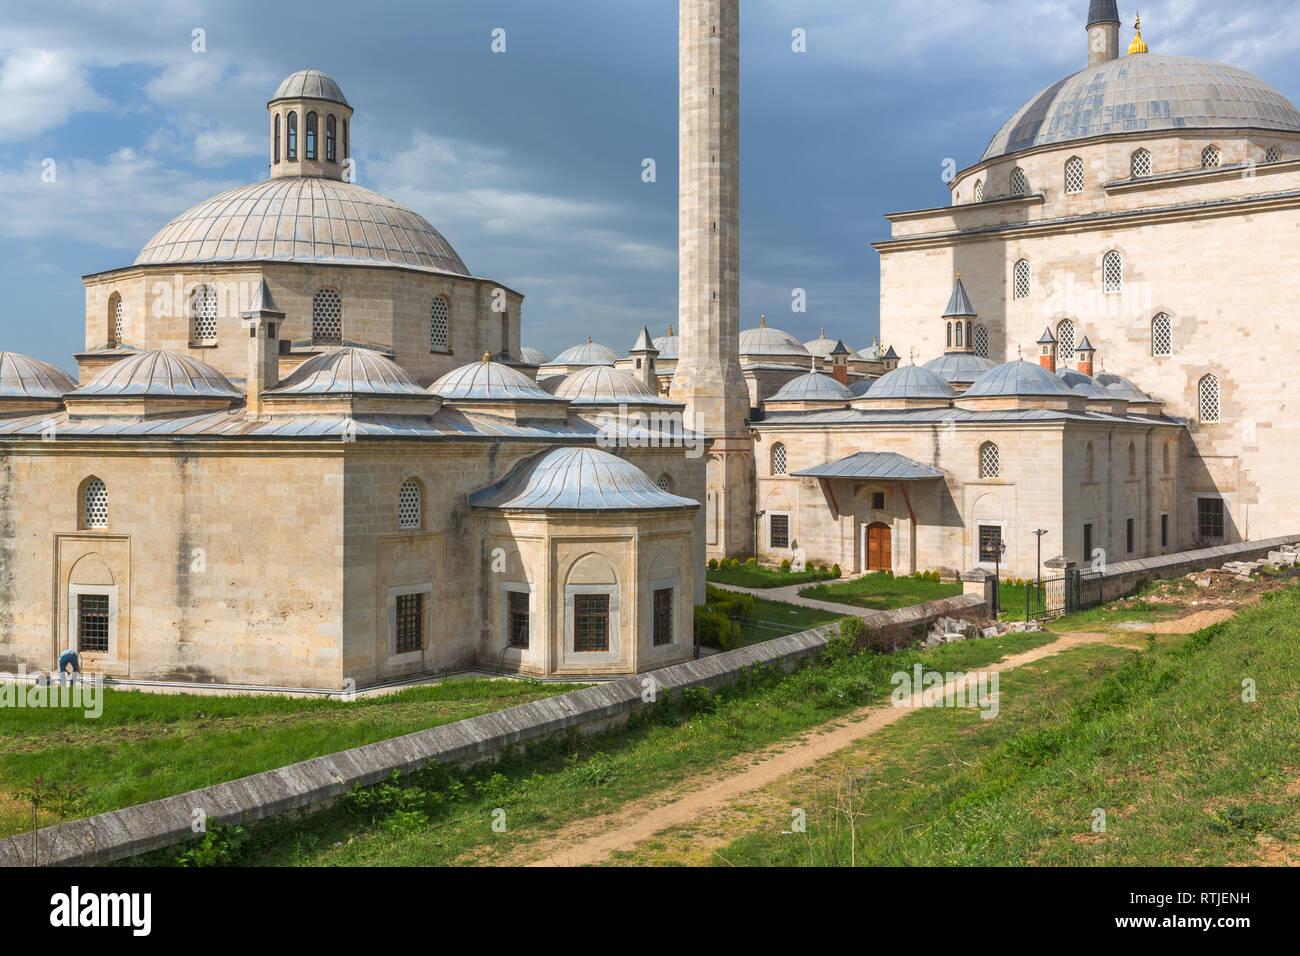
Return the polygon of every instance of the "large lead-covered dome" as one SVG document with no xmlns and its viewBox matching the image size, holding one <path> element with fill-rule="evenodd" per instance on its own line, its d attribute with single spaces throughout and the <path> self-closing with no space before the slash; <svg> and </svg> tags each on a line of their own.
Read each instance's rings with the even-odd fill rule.
<svg viewBox="0 0 1300 956">
<path fill-rule="evenodd" d="M 136 265 L 246 261 L 260 261 L 397 266 L 465 276 L 470 272 L 446 239 L 422 216 L 390 199 L 356 184 L 320 177 L 288 177 L 235 188 L 195 206 L 172 221 L 148 242 L 135 261 Z"/>
<path fill-rule="evenodd" d="M 1215 61 L 1190 57 L 1158 55 L 1146 53 L 1112 60 L 1077 73 L 1045 89 L 1026 104 L 999 131 L 984 154 L 983 161 L 1037 147 L 1103 135 L 1181 129 L 1252 129 L 1300 132 L 1300 112 L 1285 96 L 1247 71 Z"/>
</svg>

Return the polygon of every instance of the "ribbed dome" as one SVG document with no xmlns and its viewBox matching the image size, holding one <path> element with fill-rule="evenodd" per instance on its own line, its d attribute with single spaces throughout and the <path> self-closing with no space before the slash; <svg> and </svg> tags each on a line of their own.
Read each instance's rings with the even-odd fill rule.
<svg viewBox="0 0 1300 956">
<path fill-rule="evenodd" d="M 1109 399 L 1115 397 L 1091 377 L 1075 370 L 1061 369 L 1057 373 L 1063 382 L 1074 392 L 1091 400 L 1102 399 Z"/>
<path fill-rule="evenodd" d="M 346 347 L 331 350 L 314 357 L 295 369 L 271 394 L 330 395 L 415 395 L 427 398 L 429 394 L 398 365 L 387 357 L 370 349 Z"/>
<path fill-rule="evenodd" d="M 854 395 L 848 387 L 837 381 L 830 375 L 815 373 L 810 373 L 798 377 L 787 383 L 766 401 L 770 402 L 799 401 L 831 401 L 847 403 L 853 400 Z"/>
<path fill-rule="evenodd" d="M 449 401 L 495 401 L 499 402 L 526 401 L 556 402 L 560 400 L 543 389 L 535 382 L 519 371 L 503 364 L 488 361 L 469 364 L 446 374 L 427 390 Z"/>
<path fill-rule="evenodd" d="M 698 508 L 698 502 L 661 491 L 643 471 L 625 460 L 600 450 L 587 448 L 562 448 L 539 454 L 520 463 L 501 481 L 470 496 L 470 506 L 478 508 L 571 511 L 610 511 Z"/>
<path fill-rule="evenodd" d="M 856 399 L 867 395 L 870 390 L 874 385 L 874 381 L 870 379 L 863 379 L 850 385 L 849 389 L 851 393 Z"/>
<path fill-rule="evenodd" d="M 588 366 L 607 365 L 611 366 L 616 362 L 621 360 L 624 356 L 612 349 L 601 344 L 588 342 L 567 349 L 549 363 L 553 365 L 581 365 Z"/>
<path fill-rule="evenodd" d="M 547 364 L 551 361 L 546 355 L 537 349 L 526 347 L 521 347 L 520 352 L 521 359 L 524 363 L 538 366 Z"/>
<path fill-rule="evenodd" d="M 982 375 L 962 396 L 966 398 L 982 397 L 1056 397 L 1073 395 L 1070 389 L 1056 374 L 1041 366 L 1024 361 L 1013 361 L 996 367 Z"/>
<path fill-rule="evenodd" d="M 0 351 L 0 399 L 58 399 L 78 386 L 74 378 L 59 368 L 18 353 Z"/>
<path fill-rule="evenodd" d="M 1066 78 L 1042 91 L 1017 112 L 994 137 L 983 157 L 987 160 L 1039 146 L 1111 134 L 1187 129 L 1256 129 L 1300 132 L 1300 112 L 1285 96 L 1252 74 L 1235 67 L 1205 59 L 1147 53 L 1109 61 Z"/>
<path fill-rule="evenodd" d="M 283 81 L 277 89 L 271 101 L 287 98 L 316 98 L 349 106 L 338 84 L 320 70 L 308 69 L 293 73 Z"/>
<path fill-rule="evenodd" d="M 817 339 L 804 343 L 804 347 L 811 355 L 821 358 L 828 358 L 837 345 L 839 341 L 826 338 L 823 330 L 821 336 Z"/>
<path fill-rule="evenodd" d="M 995 367 L 995 362 L 971 353 L 949 353 L 927 362 L 922 367 L 937 374 L 948 382 L 966 384 L 972 383 L 985 373 Z"/>
<path fill-rule="evenodd" d="M 182 354 L 160 349 L 143 352 L 115 363 L 102 370 L 91 382 L 70 392 L 75 397 L 98 397 L 117 396 L 146 397 L 243 398 L 245 394 L 213 367 Z"/>
<path fill-rule="evenodd" d="M 1133 402 L 1148 402 L 1155 401 L 1152 397 L 1127 378 L 1111 373 L 1101 372 L 1095 378 L 1097 383 L 1113 396 Z"/>
<path fill-rule="evenodd" d="M 576 404 L 628 405 L 677 404 L 655 394 L 642 382 L 631 374 L 606 366 L 592 366 L 568 375 L 555 391 L 555 395 Z"/>
<path fill-rule="evenodd" d="M 659 352 L 658 361 L 673 360 L 679 359 L 679 351 L 680 337 L 673 335 L 667 335 L 654 340 L 654 345 Z"/>
<path fill-rule="evenodd" d="M 354 184 L 318 177 L 286 177 L 239 187 L 205 201 L 177 217 L 150 240 L 135 260 L 136 265 L 215 262 L 258 261 L 396 266 L 466 276 L 470 274 L 460 257 L 440 233 L 417 213 L 377 193 Z"/>
<path fill-rule="evenodd" d="M 811 354 L 805 346 L 790 333 L 778 329 L 763 327 L 741 331 L 739 338 L 739 351 L 742 356 L 796 356 L 812 358 Z"/>
<path fill-rule="evenodd" d="M 956 394 L 947 381 L 933 371 L 918 366 L 901 366 L 883 376 L 874 383 L 865 397 L 872 399 L 952 399 Z"/>
</svg>

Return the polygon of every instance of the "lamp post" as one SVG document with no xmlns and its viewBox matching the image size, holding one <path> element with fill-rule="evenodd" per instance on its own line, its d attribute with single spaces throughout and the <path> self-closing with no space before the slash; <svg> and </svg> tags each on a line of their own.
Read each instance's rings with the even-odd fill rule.
<svg viewBox="0 0 1300 956">
<path fill-rule="evenodd" d="M 1037 538 L 1037 581 L 1041 587 L 1041 547 L 1042 537 L 1049 532 L 1044 529 L 1038 529 L 1033 532 Z"/>
<path fill-rule="evenodd" d="M 994 605 L 993 612 L 995 618 L 999 616 L 1001 612 L 1000 573 L 1000 562 L 1002 557 L 1006 551 L 1006 542 L 999 537 L 998 544 L 994 550 L 995 558 L 995 576 Z"/>
<path fill-rule="evenodd" d="M 761 550 L 761 540 L 760 536 L 761 520 L 766 514 L 765 510 L 756 512 L 754 522 L 754 549 L 753 553 L 756 560 Z"/>
</svg>

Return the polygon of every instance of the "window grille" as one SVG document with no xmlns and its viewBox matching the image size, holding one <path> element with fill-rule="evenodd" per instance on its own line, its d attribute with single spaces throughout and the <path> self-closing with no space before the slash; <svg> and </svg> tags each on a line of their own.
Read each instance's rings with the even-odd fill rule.
<svg viewBox="0 0 1300 956">
<path fill-rule="evenodd" d="M 975 327 L 973 335 L 973 349 L 976 355 L 983 358 L 989 358 L 990 338 L 988 329 L 981 325 Z"/>
<path fill-rule="evenodd" d="M 105 483 L 97 478 L 92 478 L 85 487 L 84 496 L 84 524 L 87 529 L 100 529 L 107 528 L 108 522 L 108 495 Z"/>
<path fill-rule="evenodd" d="M 1001 527 L 994 525 L 982 525 L 979 529 L 979 554 L 981 563 L 994 563 L 1000 561 L 1001 551 Z"/>
<path fill-rule="evenodd" d="M 653 646 L 665 646 L 673 643 L 673 588 L 668 588 L 655 590 L 653 596 Z"/>
<path fill-rule="evenodd" d="M 449 307 L 447 301 L 439 295 L 432 300 L 430 315 L 430 341 L 431 349 L 435 351 L 447 351 L 449 347 Z"/>
<path fill-rule="evenodd" d="M 662 491 L 666 493 L 671 492 L 671 478 L 667 474 L 659 475 L 655 485 Z"/>
<path fill-rule="evenodd" d="M 1150 177 L 1153 170 L 1152 157 L 1149 151 L 1142 149 L 1132 154 L 1131 161 L 1131 177 L 1135 179 Z"/>
<path fill-rule="evenodd" d="M 787 454 L 785 445 L 779 443 L 773 447 L 772 454 L 772 474 L 776 476 L 783 476 L 787 474 Z"/>
<path fill-rule="evenodd" d="M 1103 276 L 1104 292 L 1108 294 L 1122 293 L 1124 277 L 1123 258 L 1118 252 L 1110 252 L 1105 256 L 1103 264 Z"/>
<path fill-rule="evenodd" d="M 580 594 L 574 596 L 574 651 L 580 653 L 594 653 L 607 652 L 609 648 L 609 595 Z"/>
<path fill-rule="evenodd" d="M 421 527 L 422 509 L 422 496 L 420 486 L 414 481 L 407 481 L 401 487 L 399 494 L 398 510 L 399 518 L 399 529 L 417 529 Z"/>
<path fill-rule="evenodd" d="M 977 203 L 983 202 L 985 193 L 983 181 L 977 181 L 974 188 L 974 201 Z"/>
<path fill-rule="evenodd" d="M 1057 335 L 1058 357 L 1061 361 L 1072 360 L 1076 357 L 1076 329 L 1073 322 L 1069 320 L 1065 320 L 1058 324 Z"/>
<path fill-rule="evenodd" d="M 529 599 L 529 594 L 512 590 L 508 595 L 508 640 L 510 648 L 521 649 L 527 649 L 529 645 L 529 626 L 530 622 Z"/>
<path fill-rule="evenodd" d="M 396 596 L 396 653 L 401 654 L 417 652 L 422 650 L 424 642 L 424 593 Z"/>
<path fill-rule="evenodd" d="M 1084 166 L 1082 158 L 1074 157 L 1067 162 L 1065 169 L 1065 186 L 1067 194 L 1078 194 L 1083 192 L 1085 187 Z"/>
<path fill-rule="evenodd" d="M 1202 152 L 1201 160 L 1203 169 L 1211 169 L 1218 168 L 1221 164 L 1221 152 L 1218 147 L 1214 145 L 1209 145 Z"/>
<path fill-rule="evenodd" d="M 997 445 L 990 442 L 984 444 L 980 450 L 980 475 L 984 478 L 995 478 L 1000 476 L 1000 451 Z"/>
<path fill-rule="evenodd" d="M 1158 357 L 1172 356 L 1172 336 L 1171 319 L 1166 313 L 1160 313 L 1153 319 L 1151 335 L 1152 347 L 1152 355 Z"/>
<path fill-rule="evenodd" d="M 771 549 L 789 549 L 789 515 L 769 515 L 770 545 Z"/>
<path fill-rule="evenodd" d="M 1212 498 L 1200 498 L 1197 503 L 1198 535 L 1203 538 L 1212 539 L 1222 539 L 1224 535 L 1225 518 L 1224 513 L 1224 503 L 1222 499 Z"/>
<path fill-rule="evenodd" d="M 1220 419 L 1220 390 L 1218 380 L 1213 376 L 1206 376 L 1201 382 L 1199 388 L 1199 416 L 1202 423 L 1218 423 Z"/>
<path fill-rule="evenodd" d="M 123 314 L 123 307 L 120 295 L 115 295 L 113 309 L 113 343 L 115 346 L 121 344 L 123 340 L 123 327 L 124 323 Z"/>
<path fill-rule="evenodd" d="M 192 325 L 192 341 L 197 344 L 211 344 L 217 340 L 217 292 L 212 287 L 204 285 L 193 290 L 190 299 L 190 313 Z"/>
<path fill-rule="evenodd" d="M 109 622 L 110 600 L 109 595 L 81 594 L 78 598 L 77 618 L 78 622 L 78 650 L 82 652 L 92 652 L 107 653 L 109 649 Z"/>
<path fill-rule="evenodd" d="M 1276 147 L 1270 147 L 1266 153 L 1266 163 L 1274 163 L 1282 161 L 1282 155 L 1280 149 Z"/>
<path fill-rule="evenodd" d="M 1014 295 L 1017 300 L 1029 299 L 1032 291 L 1032 268 L 1029 261 L 1022 259 L 1016 263 L 1014 271 Z"/>
<path fill-rule="evenodd" d="M 1012 196 L 1023 196 L 1029 194 L 1029 187 L 1027 177 L 1023 169 L 1017 168 L 1012 171 L 1010 182 L 1010 190 Z"/>
<path fill-rule="evenodd" d="M 340 296 L 335 290 L 323 289 L 315 294 L 313 301 L 313 344 L 342 344 L 342 305 Z"/>
</svg>

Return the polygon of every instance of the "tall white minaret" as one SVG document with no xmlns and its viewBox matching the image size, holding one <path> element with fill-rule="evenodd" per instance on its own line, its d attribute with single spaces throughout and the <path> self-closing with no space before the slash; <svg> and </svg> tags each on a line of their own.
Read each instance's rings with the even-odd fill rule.
<svg viewBox="0 0 1300 956">
<path fill-rule="evenodd" d="M 680 350 L 671 390 L 672 398 L 687 405 L 687 425 L 715 439 L 712 452 L 719 464 L 710 467 L 707 511 L 707 548 L 710 555 L 737 556 L 753 553 L 753 445 L 748 433 L 749 392 L 741 371 L 739 353 L 740 310 L 739 305 L 739 0 L 680 0 L 679 287 Z"/>
<path fill-rule="evenodd" d="M 1119 58 L 1119 36 L 1121 25 L 1116 0 L 1091 0 L 1088 21 L 1086 28 L 1088 39 L 1088 64 L 1090 68 Z"/>
</svg>

